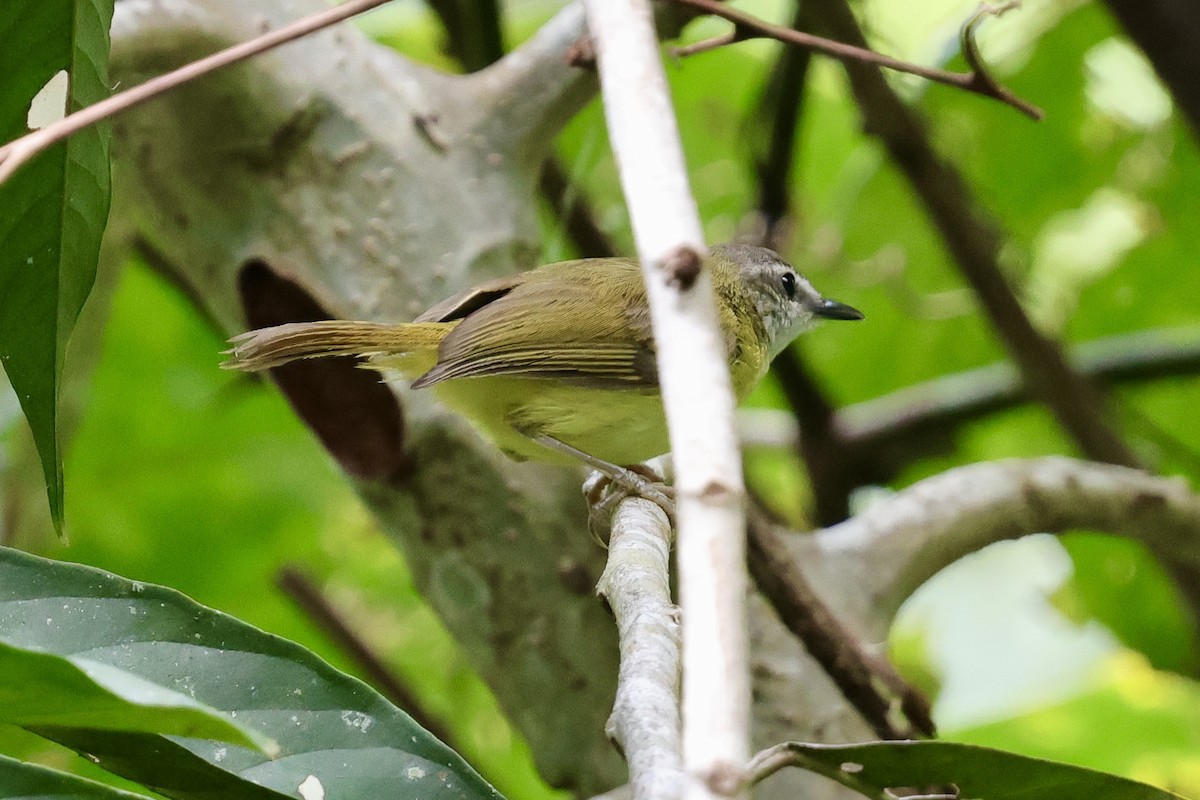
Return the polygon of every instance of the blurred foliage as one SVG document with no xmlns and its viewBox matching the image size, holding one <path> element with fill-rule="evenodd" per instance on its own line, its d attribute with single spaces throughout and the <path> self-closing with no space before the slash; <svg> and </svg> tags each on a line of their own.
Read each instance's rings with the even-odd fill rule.
<svg viewBox="0 0 1200 800">
<path fill-rule="evenodd" d="M 444 631 L 416 595 L 401 561 L 376 532 L 327 457 L 268 386 L 215 369 L 222 341 L 184 300 L 139 263 L 122 275 L 109 320 L 77 336 L 103 350 L 67 460 L 71 547 L 55 543 L 36 503 L 40 474 L 29 471 L 29 444 L 7 399 L 0 399 L 5 510 L 0 534 L 21 546 L 163 584 L 315 649 L 340 668 L 355 669 L 272 585 L 281 566 L 299 563 L 457 735 L 456 747 L 509 797 L 547 797 L 523 749 Z M 1195 136 L 1166 105 L 1152 77 L 1098 3 L 1044 1 L 985 25 L 984 50 L 1011 89 L 1046 108 L 1047 120 L 1037 125 L 998 104 L 944 87 L 895 82 L 922 105 L 938 147 L 955 161 L 1010 236 L 1005 263 L 1037 323 L 1071 340 L 1195 323 L 1200 274 L 1193 263 L 1200 248 L 1200 165 Z M 786 252 L 822 290 L 867 311 L 867 324 L 826 327 L 803 341 L 807 359 L 836 402 L 853 402 L 1005 357 L 911 190 L 875 142 L 863 136 L 839 66 L 817 59 L 806 88 L 793 182 L 794 229 Z M 1035 587 L 1058 604 L 1037 610 L 1052 626 L 1104 624 L 1129 650 L 1110 652 L 1089 674 L 1063 679 L 1049 708 L 1010 707 L 994 721 L 951 733 L 952 738 L 1103 769 L 1200 796 L 1200 692 L 1192 680 L 1159 670 L 1196 670 L 1196 634 L 1170 583 L 1138 548 L 1110 538 L 1078 535 L 1065 540 L 1068 568 L 1059 584 Z M 694 189 L 712 242 L 734 237 L 756 198 L 750 161 L 760 142 L 747 123 L 779 46 L 757 40 L 668 64 Z M 1200 483 L 1200 431 L 1195 414 L 1200 381 L 1192 377 L 1125 387 L 1114 394 L 1125 433 L 1156 469 Z M 1044 411 L 1024 407 L 966 426 L 957 437 L 957 452 L 910 465 L 897 486 L 967 461 L 1073 451 Z M 599 222 L 625 250 L 632 246 L 598 103 L 570 122 L 558 145 L 567 173 L 595 204 Z M 878 0 L 863 5 L 882 48 L 924 59 L 954 56 L 955 25 L 974 4 L 955 0 L 889 5 Z M 789 452 L 753 451 L 746 457 L 749 479 L 774 507 L 801 521 L 807 496 L 799 461 Z M 415 57 L 448 68 L 436 25 L 417 6 L 400 4 L 362 24 L 373 34 Z M 933 658 L 935 630 L 920 625 L 899 632 L 893 650 L 931 688 L 945 680 Z M 96 774 L 89 764 L 43 742 L 0 728 L 0 750 Z M 561 224 L 546 215 L 544 246 L 547 260 L 572 254 Z M 935 600 L 973 613 L 987 609 L 989 596 L 969 589 Z M 541 9 L 509 17 L 509 32 L 517 42 L 540 22 Z M 767 381 L 750 402 L 782 408 L 779 389 Z M 1043 653 L 1017 652 L 1031 671 L 1053 672 Z M 780 20 L 785 3 L 739 3 Z M 708 20 L 687 33 L 696 40 L 725 28 Z"/>
<path fill-rule="evenodd" d="M 1063 543 L 1076 567 L 1074 578 L 1054 596 L 1055 605 L 1070 618 L 1081 623 L 1093 616 L 1102 620 L 1123 643 L 1143 654 L 1155 668 L 1195 675 L 1198 667 L 1194 623 L 1183 611 L 1184 607 L 1178 590 L 1146 549 L 1136 542 L 1094 535 L 1074 535 L 1065 538 Z M 1136 609 L 1135 614 L 1128 611 L 1129 607 Z"/>
</svg>

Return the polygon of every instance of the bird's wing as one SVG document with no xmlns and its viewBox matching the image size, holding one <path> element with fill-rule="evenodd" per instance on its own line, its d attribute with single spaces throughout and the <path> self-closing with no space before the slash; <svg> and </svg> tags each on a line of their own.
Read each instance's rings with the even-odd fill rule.
<svg viewBox="0 0 1200 800">
<path fill-rule="evenodd" d="M 439 319 L 462 319 L 440 344 L 437 364 L 412 385 L 418 388 L 454 378 L 507 375 L 531 378 L 556 379 L 599 388 L 652 388 L 658 386 L 655 358 L 640 271 L 634 262 L 607 260 L 603 262 L 564 262 L 522 274 L 504 285 L 492 282 L 438 305 Z"/>
</svg>

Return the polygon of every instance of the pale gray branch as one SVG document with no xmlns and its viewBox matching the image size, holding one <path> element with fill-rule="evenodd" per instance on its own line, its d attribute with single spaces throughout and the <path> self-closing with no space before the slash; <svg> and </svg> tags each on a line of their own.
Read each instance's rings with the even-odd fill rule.
<svg viewBox="0 0 1200 800">
<path fill-rule="evenodd" d="M 511 152 L 540 164 L 556 131 L 596 92 L 596 78 L 593 71 L 568 64 L 565 55 L 575 42 L 587 34 L 582 3 L 576 2 L 569 5 L 543 26 L 526 42 L 494 64 L 465 78 L 463 92 L 477 99 L 477 113 L 473 120 L 474 127 L 498 153 Z"/>
<path fill-rule="evenodd" d="M 640 498 L 629 498 L 620 504 L 612 520 L 608 561 L 596 590 L 607 602 L 616 619 L 621 653 L 616 699 L 608 725 L 609 734 L 626 755 L 634 797 L 638 800 L 671 800 L 680 796 L 683 776 L 680 754 L 680 716 L 679 693 L 680 645 L 677 610 L 671 599 L 668 579 L 671 533 L 668 519 L 659 505 Z"/>
<path fill-rule="evenodd" d="M 750 692 L 745 600 L 746 592 L 744 490 L 733 418 L 734 405 L 724 343 L 718 323 L 711 276 L 700 265 L 706 249 L 695 201 L 691 194 L 677 126 L 661 60 L 649 0 L 586 0 L 588 23 L 597 56 L 607 123 L 646 281 L 658 361 L 658 370 L 675 468 L 679 530 L 677 559 L 683 622 L 683 756 L 688 775 L 684 796 L 691 798 L 739 797 L 746 793 L 741 771 L 749 755 Z"/>
<path fill-rule="evenodd" d="M 963 556 L 995 542 L 1041 532 L 1084 530 L 1115 534 L 1139 540 L 1194 585 L 1200 584 L 1200 498 L 1182 479 L 1157 477 L 1134 469 L 1060 457 L 985 462 L 954 469 L 917 483 L 845 522 L 813 535 L 810 546 L 824 558 L 838 561 L 861 575 L 860 587 L 870 587 L 870 601 L 877 613 L 888 619 L 902 601 L 935 573 Z"/>
</svg>

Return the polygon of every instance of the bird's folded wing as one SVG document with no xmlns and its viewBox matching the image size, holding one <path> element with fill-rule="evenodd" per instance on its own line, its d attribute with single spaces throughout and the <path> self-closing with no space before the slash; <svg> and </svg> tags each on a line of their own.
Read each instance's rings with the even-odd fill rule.
<svg viewBox="0 0 1200 800">
<path fill-rule="evenodd" d="M 616 291 L 608 291 L 603 301 L 597 299 L 597 288 L 591 280 L 559 281 L 527 281 L 468 313 L 440 345 L 437 364 L 412 384 L 418 388 L 454 378 L 508 375 L 516 377 L 555 379 L 598 388 L 653 388 L 658 386 L 655 358 L 639 273 L 632 271 L 633 282 L 622 279 Z"/>
</svg>

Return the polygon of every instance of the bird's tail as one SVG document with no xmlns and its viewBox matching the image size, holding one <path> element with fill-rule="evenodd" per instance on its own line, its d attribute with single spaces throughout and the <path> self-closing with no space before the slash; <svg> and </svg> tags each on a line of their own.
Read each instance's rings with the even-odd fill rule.
<svg viewBox="0 0 1200 800">
<path fill-rule="evenodd" d="M 381 323 L 329 320 L 312 322 L 290 323 L 243 333 L 230 340 L 234 346 L 225 353 L 230 357 L 222 364 L 222 368 L 249 371 L 265 370 L 299 359 L 344 355 L 353 355 L 367 358 L 381 367 L 402 366 L 406 356 L 429 356 L 417 360 L 432 363 L 439 343 L 454 325 L 446 323 L 409 323 L 390 325 Z"/>
</svg>

